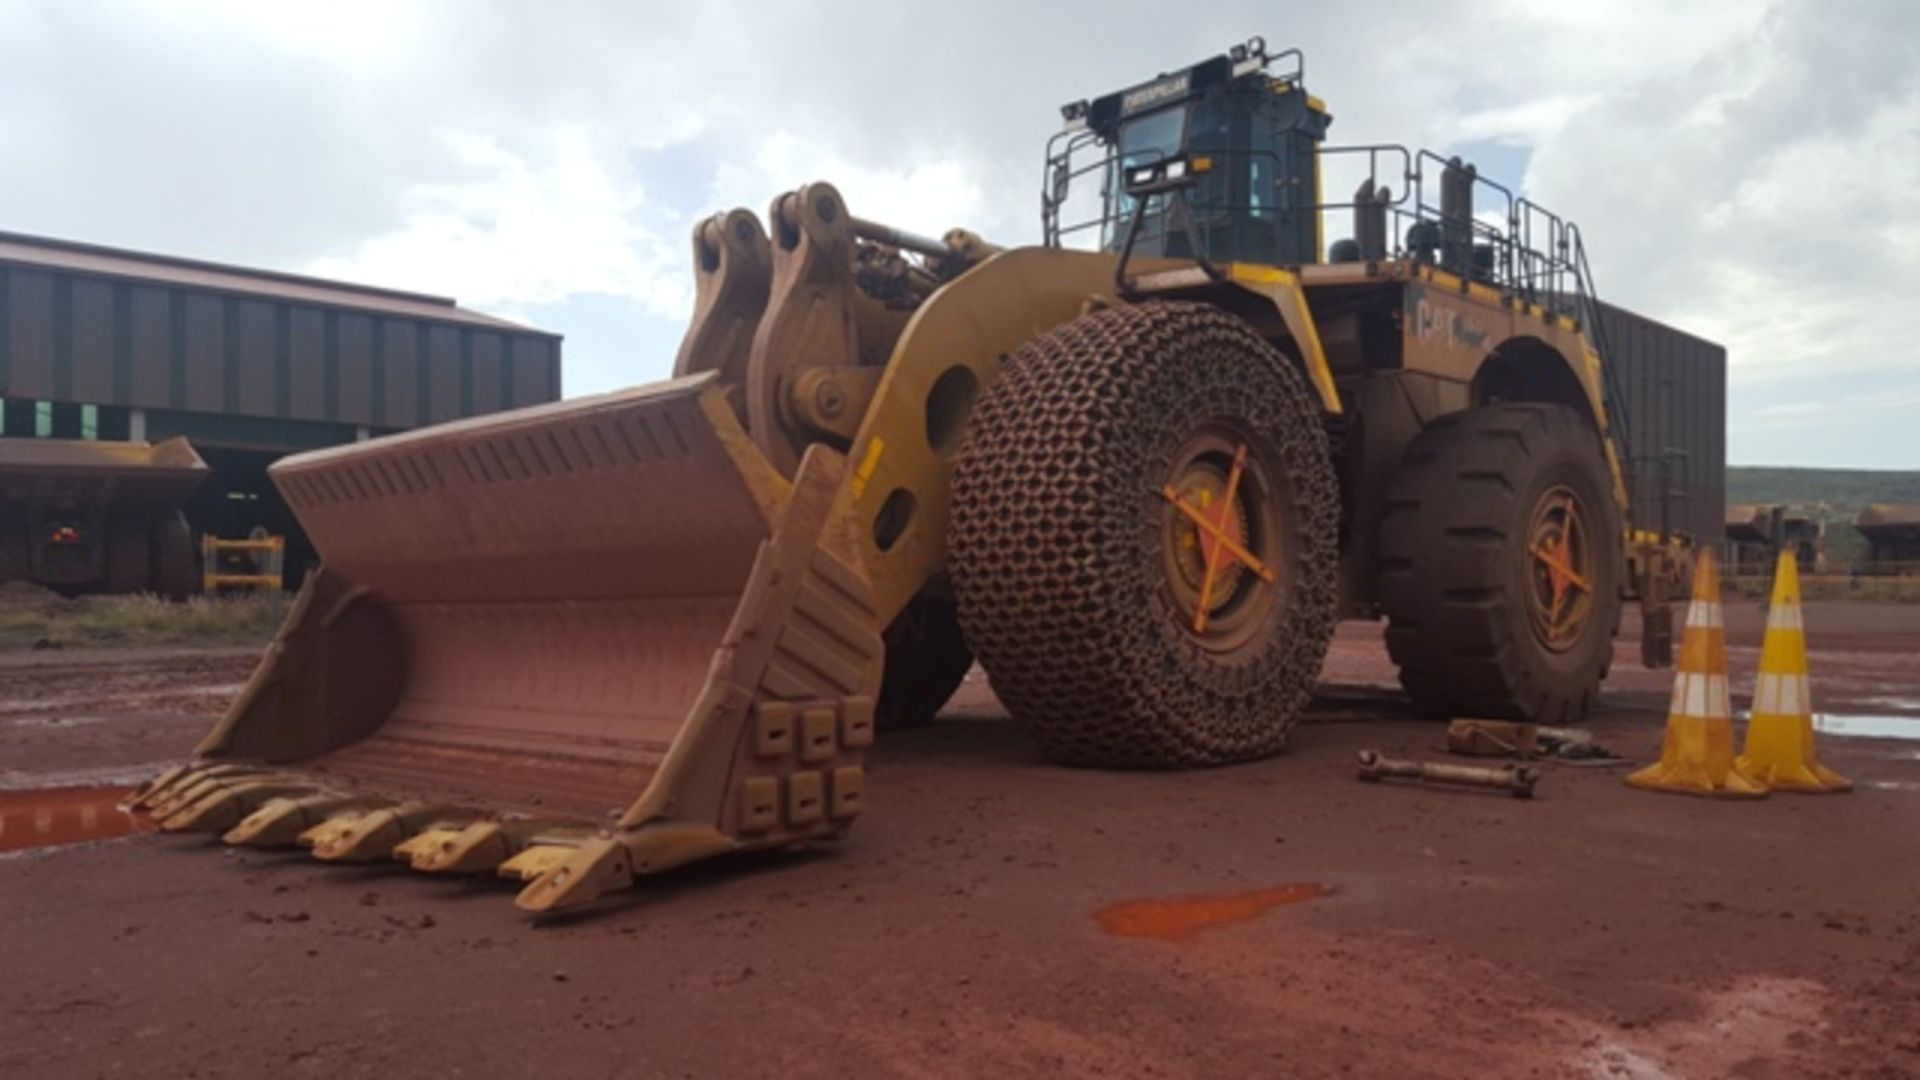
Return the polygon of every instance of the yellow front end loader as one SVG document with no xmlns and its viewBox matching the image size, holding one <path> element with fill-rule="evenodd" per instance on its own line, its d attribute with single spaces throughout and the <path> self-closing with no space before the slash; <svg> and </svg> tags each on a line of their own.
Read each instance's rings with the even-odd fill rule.
<svg viewBox="0 0 1920 1080">
<path fill-rule="evenodd" d="M 765 224 L 745 209 L 713 216 L 693 230 L 697 307 L 670 381 L 296 456 L 271 471 L 323 560 L 256 673 L 194 757 L 134 796 L 166 829 L 214 831 L 233 844 L 308 846 L 323 861 L 401 859 L 421 871 L 500 874 L 527 882 L 518 903 L 534 912 L 573 907 L 646 874 L 727 852 L 790 846 L 839 834 L 864 811 L 874 732 L 931 718 L 978 657 L 1002 702 L 1054 760 L 1151 769 L 1241 762 L 1280 751 L 1308 699 L 1337 617 L 1386 614 L 1409 689 L 1428 706 L 1566 719 L 1593 696 L 1625 591 L 1625 495 L 1611 445 L 1603 364 L 1573 305 L 1590 297 L 1578 266 L 1502 234 L 1495 252 L 1457 190 L 1439 213 L 1411 189 L 1355 200 L 1356 257 L 1323 257 L 1316 184 L 1327 111 L 1257 42 L 1152 83 L 1068 108 L 1069 132 L 1048 159 L 1047 245 L 1002 251 L 961 230 L 931 240 L 862 220 L 823 182 L 775 198 Z M 1061 217 L 1079 175 L 1093 178 L 1098 241 L 1075 251 Z"/>
</svg>

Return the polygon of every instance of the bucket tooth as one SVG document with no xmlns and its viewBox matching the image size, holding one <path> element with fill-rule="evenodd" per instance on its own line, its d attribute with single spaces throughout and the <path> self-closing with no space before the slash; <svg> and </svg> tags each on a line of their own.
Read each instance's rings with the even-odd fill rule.
<svg viewBox="0 0 1920 1080">
<path fill-rule="evenodd" d="M 223 786 L 273 775 L 270 771 L 256 766 L 217 765 L 203 768 L 192 768 L 177 776 L 163 788 L 156 788 L 135 801 L 132 808 L 143 810 L 158 820 L 178 811 Z"/>
<path fill-rule="evenodd" d="M 423 872 L 475 873 L 493 869 L 510 854 L 504 832 L 499 822 L 481 821 L 462 827 L 449 825 L 430 827 L 394 847 L 392 854 L 395 859 Z"/>
<path fill-rule="evenodd" d="M 564 853 L 546 867 L 516 898 L 516 906 L 530 912 L 541 913 L 578 908 L 591 903 L 605 893 L 631 887 L 634 881 L 633 854 L 624 843 L 610 837 L 591 837 L 575 848 L 533 848 L 528 851 L 550 851 Z"/>
<path fill-rule="evenodd" d="M 119 808 L 124 811 L 144 810 L 180 778 L 200 767 L 190 761 L 172 767 L 139 785 L 120 802 Z"/>
<path fill-rule="evenodd" d="M 457 809 L 439 804 L 412 803 L 369 810 L 354 816 L 315 841 L 312 847 L 313 856 L 324 861 L 361 862 L 393 857 L 398 845 L 418 833 L 432 827 L 455 827 L 453 816 L 461 813 Z"/>
<path fill-rule="evenodd" d="M 279 779 L 242 780 L 216 787 L 191 803 L 170 811 L 159 822 L 161 830 L 171 832 L 199 831 L 204 832 L 223 832 L 233 827 L 260 805 L 272 799 L 310 794 L 313 786 L 296 779 Z"/>
<path fill-rule="evenodd" d="M 153 800 L 147 811 L 155 820 L 162 820 L 182 810 L 231 782 L 237 782 L 251 777 L 209 777 L 188 775 L 183 777 Z"/>
<path fill-rule="evenodd" d="M 208 782 L 229 781 L 266 776 L 276 772 L 272 767 L 252 762 L 234 762 L 216 763 L 204 762 L 190 767 L 163 792 L 156 793 L 160 797 L 178 795 L 191 785 Z"/>
<path fill-rule="evenodd" d="M 497 869 L 498 876 L 528 882 L 534 881 L 566 861 L 576 849 L 576 845 L 547 843 L 529 845 L 499 865 Z"/>
<path fill-rule="evenodd" d="M 345 810 L 357 810 L 379 805 L 376 800 L 337 793 L 324 793 L 300 798 L 282 798 L 269 800 L 224 834 L 222 840 L 226 844 L 262 847 L 291 846 L 300 834 L 330 816 Z"/>
<path fill-rule="evenodd" d="M 337 837 L 345 834 L 360 817 L 375 810 L 378 806 L 342 809 L 311 825 L 296 836 L 295 841 L 298 846 L 309 849 L 314 849 L 330 843 Z"/>
<path fill-rule="evenodd" d="M 551 821 L 523 819 L 502 821 L 477 821 L 463 826 L 451 825 L 429 828 L 394 848 L 394 857 L 408 862 L 414 870 L 434 873 L 483 873 L 497 870 L 505 862 L 529 846 L 546 841 L 584 838 L 588 833 L 584 827 Z"/>
</svg>

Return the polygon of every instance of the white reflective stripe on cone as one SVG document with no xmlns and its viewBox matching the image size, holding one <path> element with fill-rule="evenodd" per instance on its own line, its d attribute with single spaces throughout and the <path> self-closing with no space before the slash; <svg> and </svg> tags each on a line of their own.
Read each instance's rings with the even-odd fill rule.
<svg viewBox="0 0 1920 1080">
<path fill-rule="evenodd" d="M 1711 629 L 1723 629 L 1722 604 L 1716 601 L 1694 600 L 1689 603 L 1685 626 L 1690 627 L 1699 627 Z"/>
<path fill-rule="evenodd" d="M 1802 674 L 1762 672 L 1757 681 L 1753 711 L 1757 714 L 1795 716 L 1810 712 L 1810 699 L 1806 677 Z"/>
<path fill-rule="evenodd" d="M 1730 695 L 1727 677 L 1723 674 L 1713 674 L 1706 677 L 1708 711 L 1702 715 L 1712 718 L 1730 718 L 1731 713 L 1730 702 Z"/>
<path fill-rule="evenodd" d="M 1804 628 L 1800 604 L 1793 602 L 1773 605 L 1770 610 L 1766 628 L 1770 630 L 1791 630 L 1804 632 Z"/>
<path fill-rule="evenodd" d="M 1730 701 L 1727 679 L 1725 675 L 1682 672 L 1676 678 L 1670 705 L 1670 714 L 1687 717 L 1717 719 L 1730 717 Z"/>
</svg>

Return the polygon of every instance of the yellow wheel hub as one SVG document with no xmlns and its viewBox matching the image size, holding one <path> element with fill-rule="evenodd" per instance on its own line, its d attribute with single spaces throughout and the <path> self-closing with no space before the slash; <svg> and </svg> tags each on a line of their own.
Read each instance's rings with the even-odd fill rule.
<svg viewBox="0 0 1920 1080">
<path fill-rule="evenodd" d="M 1190 587 L 1198 591 L 1192 610 L 1192 631 L 1197 634 L 1205 633 L 1210 617 L 1235 596 L 1244 574 L 1250 573 L 1268 585 L 1275 581 L 1274 571 L 1246 548 L 1247 522 L 1240 489 L 1247 462 L 1247 446 L 1239 444 L 1225 476 L 1203 462 L 1193 462 L 1176 482 L 1165 485 L 1160 493 L 1181 515 L 1170 532 L 1173 562 Z"/>
</svg>

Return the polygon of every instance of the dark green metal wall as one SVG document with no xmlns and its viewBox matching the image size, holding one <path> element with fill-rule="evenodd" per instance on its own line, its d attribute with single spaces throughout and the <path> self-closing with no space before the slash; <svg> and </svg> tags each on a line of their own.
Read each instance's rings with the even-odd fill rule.
<svg viewBox="0 0 1920 1080">
<path fill-rule="evenodd" d="M 251 420 L 250 436 L 272 439 L 256 446 L 312 446 L 317 432 L 275 428 L 273 420 L 325 425 L 351 439 L 359 426 L 385 432 L 553 400 L 561 394 L 559 338 L 461 321 L 445 321 L 101 276 L 0 262 L 0 397 L 82 403 Z"/>
</svg>

